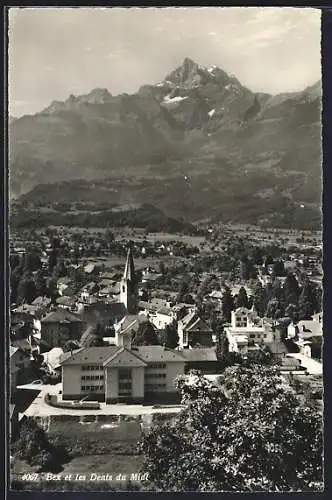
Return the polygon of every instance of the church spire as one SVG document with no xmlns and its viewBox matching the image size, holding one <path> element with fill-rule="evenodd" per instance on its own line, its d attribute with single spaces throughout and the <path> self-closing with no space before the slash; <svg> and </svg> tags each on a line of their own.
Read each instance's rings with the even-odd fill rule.
<svg viewBox="0 0 332 500">
<path fill-rule="evenodd" d="M 130 246 L 128 249 L 127 256 L 127 258 L 124 272 L 123 276 L 123 280 L 126 280 L 133 281 L 135 277 L 135 271 L 134 262 Z"/>
</svg>

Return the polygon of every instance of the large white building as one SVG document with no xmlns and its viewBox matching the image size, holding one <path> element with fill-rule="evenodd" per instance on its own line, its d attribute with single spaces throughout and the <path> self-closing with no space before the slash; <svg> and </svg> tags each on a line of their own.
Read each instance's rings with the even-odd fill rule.
<svg viewBox="0 0 332 500">
<path fill-rule="evenodd" d="M 231 325 L 225 328 L 226 335 L 229 343 L 229 352 L 237 352 L 243 355 L 247 354 L 249 350 L 259 349 L 260 347 L 265 346 L 269 347 L 273 353 L 278 352 L 278 345 L 280 342 L 280 337 L 278 331 L 273 331 L 272 326 L 259 317 L 254 307 L 250 309 L 241 306 L 231 313 Z"/>
</svg>

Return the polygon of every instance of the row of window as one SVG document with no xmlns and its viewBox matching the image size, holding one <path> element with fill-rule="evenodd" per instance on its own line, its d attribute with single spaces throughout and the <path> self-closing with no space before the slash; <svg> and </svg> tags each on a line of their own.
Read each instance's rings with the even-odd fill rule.
<svg viewBox="0 0 332 500">
<path fill-rule="evenodd" d="M 166 378 L 166 374 L 164 373 L 145 373 L 145 379 L 156 378 Z"/>
<path fill-rule="evenodd" d="M 148 368 L 162 369 L 166 369 L 166 364 L 164 363 L 152 363 L 148 365 Z"/>
<path fill-rule="evenodd" d="M 251 334 L 250 333 L 249 338 L 255 338 L 256 336 L 255 334 Z M 257 334 L 257 338 L 261 338 L 262 336 L 261 334 Z M 266 338 L 267 338 L 267 334 L 263 334 L 263 337 Z"/>
<path fill-rule="evenodd" d="M 127 382 L 120 382 L 119 385 L 119 391 L 122 390 L 126 390 L 124 389 L 131 390 L 132 386 L 132 384 Z"/>
<path fill-rule="evenodd" d="M 81 376 L 81 380 L 84 381 L 100 380 L 104 380 L 104 376 L 102 375 L 88 375 L 84 376 Z"/>
<path fill-rule="evenodd" d="M 103 371 L 104 367 L 99 365 L 83 365 L 82 368 L 83 371 Z"/>
<path fill-rule="evenodd" d="M 81 385 L 81 391 L 84 392 L 95 392 L 104 391 L 104 386 L 102 385 L 91 386 L 87 386 L 83 385 L 82 387 Z"/>
</svg>

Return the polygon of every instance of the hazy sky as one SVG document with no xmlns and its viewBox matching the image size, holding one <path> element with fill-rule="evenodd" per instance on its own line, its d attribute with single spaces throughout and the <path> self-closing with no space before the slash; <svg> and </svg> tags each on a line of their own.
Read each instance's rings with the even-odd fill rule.
<svg viewBox="0 0 332 500">
<path fill-rule="evenodd" d="M 185 57 L 189 57 L 198 63 L 206 66 L 215 65 L 236 76 L 241 82 L 252 90 L 273 93 L 300 90 L 318 80 L 321 75 L 320 62 L 320 10 L 304 8 L 252 8 L 246 7 L 192 8 L 11 8 L 9 14 L 9 113 L 15 117 L 40 111 L 53 100 L 65 100 L 70 94 L 79 95 L 98 87 L 107 88 L 114 95 L 125 92 L 134 94 L 142 84 L 159 82 L 173 69 L 180 65 Z"/>
</svg>

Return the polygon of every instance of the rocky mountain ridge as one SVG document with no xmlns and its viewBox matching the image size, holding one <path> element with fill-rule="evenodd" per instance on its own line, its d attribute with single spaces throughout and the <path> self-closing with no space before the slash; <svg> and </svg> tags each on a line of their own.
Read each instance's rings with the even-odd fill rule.
<svg viewBox="0 0 332 500">
<path fill-rule="evenodd" d="M 300 91 L 273 96 L 265 93 L 254 93 L 245 87 L 233 76 L 216 67 L 205 68 L 186 57 L 181 66 L 168 74 L 163 81 L 154 85 L 143 85 L 136 94 L 112 96 L 107 89 L 95 89 L 84 96 L 71 96 L 64 102 L 55 101 L 40 113 L 15 120 L 10 127 L 10 179 L 12 193 L 18 195 L 29 191 L 39 184 L 74 183 L 80 178 L 92 183 L 90 197 L 98 203 L 97 190 L 107 181 L 111 188 L 110 203 L 148 202 L 175 217 L 180 214 L 192 223 L 199 217 L 219 218 L 246 222 L 255 218 L 255 222 L 284 218 L 291 224 L 296 223 L 298 208 L 303 205 L 309 218 L 320 220 L 321 175 L 321 82 Z"/>
</svg>

